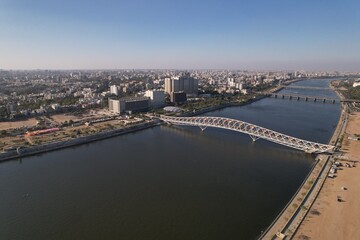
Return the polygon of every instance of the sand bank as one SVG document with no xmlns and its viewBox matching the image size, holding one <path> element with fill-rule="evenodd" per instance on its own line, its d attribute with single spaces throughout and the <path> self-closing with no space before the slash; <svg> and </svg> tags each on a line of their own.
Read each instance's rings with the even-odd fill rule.
<svg viewBox="0 0 360 240">
<path fill-rule="evenodd" d="M 323 188 L 297 232 L 294 239 L 315 239 L 317 240 L 360 239 L 360 162 L 355 164 L 357 166 L 352 168 L 344 167 L 338 171 L 335 179 L 327 178 Z M 341 151 L 344 152 L 344 158 L 354 161 L 360 161 L 360 141 L 349 140 L 348 135 L 360 134 L 360 112 L 350 114 L 348 124 L 346 128 Z M 339 196 L 342 200 L 341 202 L 337 201 Z M 346 160 L 341 162 L 345 164 Z"/>
</svg>

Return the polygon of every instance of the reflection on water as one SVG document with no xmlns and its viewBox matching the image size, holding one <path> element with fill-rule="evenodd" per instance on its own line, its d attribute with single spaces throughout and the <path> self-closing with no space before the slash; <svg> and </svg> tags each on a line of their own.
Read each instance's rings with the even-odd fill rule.
<svg viewBox="0 0 360 240">
<path fill-rule="evenodd" d="M 218 140 L 211 135 L 208 135 L 206 132 L 210 130 L 210 127 L 203 131 L 198 127 L 184 126 L 178 126 L 170 125 L 172 126 L 163 125 L 161 127 L 163 131 L 174 133 L 179 136 L 193 139 L 194 140 L 200 140 L 209 145 L 214 144 L 218 144 Z M 261 149 L 261 153 L 268 156 L 270 155 L 275 156 L 281 154 L 286 157 L 287 156 L 291 158 L 300 158 L 304 157 L 304 153 L 290 148 L 284 147 L 274 147 L 278 144 L 272 143 L 271 142 L 271 146 Z M 240 142 L 236 141 L 237 142 L 229 142 L 233 147 L 240 148 L 246 148 L 246 151 L 253 152 L 258 150 L 256 146 L 260 141 L 267 141 L 265 140 L 259 139 L 254 143 L 251 138 L 246 134 L 243 135 L 246 137 L 241 137 Z M 228 142 L 222 141 L 222 146 L 229 144 Z M 236 132 L 235 134 L 244 134 Z M 230 131 L 229 129 L 224 131 Z"/>
</svg>

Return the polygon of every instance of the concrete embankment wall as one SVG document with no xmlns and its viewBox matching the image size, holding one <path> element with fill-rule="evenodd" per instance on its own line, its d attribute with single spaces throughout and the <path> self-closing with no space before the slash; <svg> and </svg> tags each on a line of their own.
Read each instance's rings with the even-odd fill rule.
<svg viewBox="0 0 360 240">
<path fill-rule="evenodd" d="M 51 143 L 20 149 L 20 155 L 16 150 L 3 153 L 0 153 L 0 161 L 4 161 L 28 156 L 46 152 L 68 147 L 82 144 L 86 143 L 100 140 L 120 135 L 141 130 L 152 127 L 157 126 L 160 122 L 153 122 L 149 123 L 145 123 L 137 125 L 132 126 L 124 129 L 119 129 L 103 132 L 96 134 L 88 136 L 81 137 L 65 141 Z"/>
</svg>

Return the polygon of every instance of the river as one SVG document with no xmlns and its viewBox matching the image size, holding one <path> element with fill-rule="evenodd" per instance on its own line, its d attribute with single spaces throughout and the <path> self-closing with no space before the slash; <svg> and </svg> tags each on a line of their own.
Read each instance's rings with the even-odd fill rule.
<svg viewBox="0 0 360 240">
<path fill-rule="evenodd" d="M 296 191 L 314 163 L 313 156 L 260 139 L 254 143 L 248 135 L 221 129 L 208 128 L 203 132 L 197 127 L 175 127 L 161 126 L 96 142 L 6 162 L 0 163 L 0 239 L 135 239 L 140 240 L 157 239 L 162 240 L 207 239 L 253 239 L 268 226 Z M 340 104 L 335 104 L 266 98 L 251 104 L 239 107 L 231 107 L 205 114 L 209 116 L 222 116 L 250 122 L 283 133 L 308 140 L 324 143 L 328 142 L 336 126 L 340 113 Z M 281 93 L 324 96 L 337 98 L 335 92 L 328 90 L 294 89 L 283 89 Z M 327 87 L 331 80 L 311 80 L 298 82 L 293 85 L 304 86 Z"/>
</svg>

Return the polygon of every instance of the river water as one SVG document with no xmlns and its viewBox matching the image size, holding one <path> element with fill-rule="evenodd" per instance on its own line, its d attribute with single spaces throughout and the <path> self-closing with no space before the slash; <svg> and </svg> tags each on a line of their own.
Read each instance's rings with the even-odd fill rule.
<svg viewBox="0 0 360 240">
<path fill-rule="evenodd" d="M 267 227 L 293 195 L 315 162 L 310 155 L 260 139 L 254 143 L 249 136 L 228 130 L 209 128 L 204 132 L 195 127 L 175 127 L 161 126 L 109 139 L 0 164 L 0 239 L 128 239 L 147 240 L 192 239 L 196 240 L 225 239 L 253 239 Z M 267 98 L 245 106 L 228 108 L 204 114 L 210 116 L 222 116 L 250 122 L 280 132 L 308 140 L 324 143 L 328 142 L 336 126 L 340 113 L 340 104 L 336 104 Z M 327 90 L 293 89 L 284 89 L 281 93 L 324 96 L 337 98 L 334 92 Z M 310 80 L 294 83 L 298 86 L 328 87 L 330 80 Z"/>
</svg>

